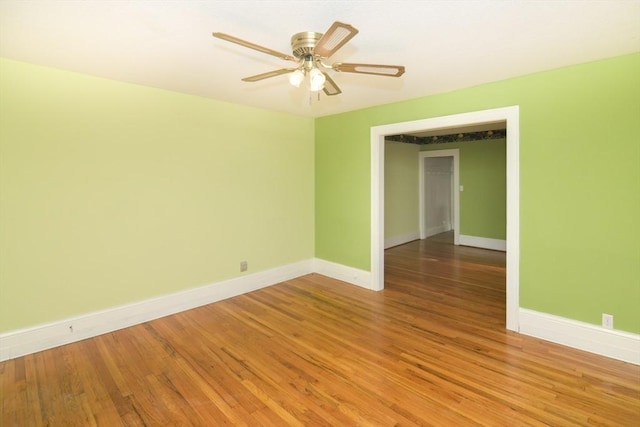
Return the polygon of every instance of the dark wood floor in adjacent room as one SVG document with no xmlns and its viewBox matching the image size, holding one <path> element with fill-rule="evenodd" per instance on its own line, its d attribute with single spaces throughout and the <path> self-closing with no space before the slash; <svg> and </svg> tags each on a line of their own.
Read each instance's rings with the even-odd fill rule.
<svg viewBox="0 0 640 427">
<path fill-rule="evenodd" d="M 640 367 L 505 331 L 505 253 L 454 246 L 439 238 L 409 243 L 386 251 L 386 290 L 376 293 L 313 274 L 241 296 L 84 341 L 0 363 L 2 426 L 242 426 L 416 426 L 541 426 L 640 426 Z"/>
</svg>

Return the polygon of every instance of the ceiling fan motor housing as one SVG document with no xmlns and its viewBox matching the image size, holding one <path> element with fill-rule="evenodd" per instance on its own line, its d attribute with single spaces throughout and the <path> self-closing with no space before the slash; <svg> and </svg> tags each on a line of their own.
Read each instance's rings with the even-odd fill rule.
<svg viewBox="0 0 640 427">
<path fill-rule="evenodd" d="M 317 43 L 323 35 L 322 33 L 312 32 L 302 32 L 293 35 L 291 39 L 291 45 L 293 54 L 296 58 L 303 59 L 307 58 L 313 55 L 313 51 Z"/>
</svg>

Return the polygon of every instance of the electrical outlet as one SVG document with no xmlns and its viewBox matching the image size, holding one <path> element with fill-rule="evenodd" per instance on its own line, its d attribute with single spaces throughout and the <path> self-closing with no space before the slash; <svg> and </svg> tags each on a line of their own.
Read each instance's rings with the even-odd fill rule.
<svg viewBox="0 0 640 427">
<path fill-rule="evenodd" d="M 248 265 L 247 261 L 241 261 L 240 264 L 240 271 L 243 272 L 247 271 L 248 269 Z"/>
<path fill-rule="evenodd" d="M 603 313 L 602 316 L 602 326 L 608 329 L 613 329 L 614 321 L 614 316 L 610 314 Z"/>
</svg>

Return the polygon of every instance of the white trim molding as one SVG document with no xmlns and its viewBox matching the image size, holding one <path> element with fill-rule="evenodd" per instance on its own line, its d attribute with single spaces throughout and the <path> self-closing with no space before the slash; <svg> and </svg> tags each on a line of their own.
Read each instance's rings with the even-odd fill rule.
<svg viewBox="0 0 640 427">
<path fill-rule="evenodd" d="M 11 359 L 25 355 L 89 338 L 215 302 L 263 288 L 313 272 L 313 260 L 306 260 L 295 263 L 206 285 L 136 302 L 36 326 L 0 334 L 0 361 Z"/>
<path fill-rule="evenodd" d="M 0 362 L 93 337 L 226 299 L 273 285 L 312 273 L 317 273 L 370 290 L 371 278 L 370 272 L 314 258 L 279 267 L 165 295 L 107 309 L 0 334 Z"/>
<path fill-rule="evenodd" d="M 449 223 L 450 224 L 445 224 L 438 226 L 426 228 L 426 230 L 424 234 L 424 237 L 420 236 L 421 240 L 432 236 L 453 230 L 453 226 Z"/>
<path fill-rule="evenodd" d="M 465 235 L 459 235 L 459 244 L 464 246 L 468 246 L 499 251 L 506 251 L 507 245 L 506 240 L 495 239 L 482 237 L 473 236 Z"/>
<path fill-rule="evenodd" d="M 386 249 L 420 239 L 420 233 L 417 229 L 416 231 L 409 233 L 386 238 L 384 244 L 384 249 Z M 447 231 L 446 229 L 442 231 Z"/>
<path fill-rule="evenodd" d="M 520 308 L 520 333 L 596 354 L 635 364 L 640 366 L 640 335 L 616 330 L 607 329 L 603 327 L 532 310 Z"/>
<path fill-rule="evenodd" d="M 158 297 L 41 325 L 0 334 L 0 362 L 89 338 L 250 292 L 312 273 L 317 273 L 361 287 L 372 290 L 372 273 L 321 259 L 315 258 L 280 267 Z M 531 310 L 519 308 L 520 333 L 623 361 L 640 365 L 640 335 L 614 330 Z"/>
<path fill-rule="evenodd" d="M 314 272 L 331 278 L 342 281 L 361 287 L 368 289 L 371 289 L 371 274 L 370 272 L 347 266 L 316 258 L 313 261 L 313 270 Z"/>
</svg>

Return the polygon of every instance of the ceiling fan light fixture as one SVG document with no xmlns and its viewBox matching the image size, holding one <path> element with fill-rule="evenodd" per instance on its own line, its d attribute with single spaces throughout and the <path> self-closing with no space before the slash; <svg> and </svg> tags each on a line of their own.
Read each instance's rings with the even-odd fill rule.
<svg viewBox="0 0 640 427">
<path fill-rule="evenodd" d="M 305 77 L 305 74 L 303 70 L 299 69 L 298 69 L 290 75 L 289 80 L 290 84 L 294 86 L 295 87 L 300 87 L 301 84 Z"/>
<path fill-rule="evenodd" d="M 316 92 L 322 90 L 324 86 L 326 80 L 324 75 L 318 68 L 314 68 L 309 72 L 310 82 L 310 91 Z"/>
<path fill-rule="evenodd" d="M 358 30 L 350 24 L 335 21 L 324 34 L 310 31 L 301 32 L 293 35 L 291 39 L 291 45 L 293 56 L 246 41 L 231 35 L 219 32 L 212 33 L 214 37 L 251 49 L 286 60 L 296 62 L 297 66 L 289 68 L 283 68 L 242 78 L 242 81 L 255 82 L 289 73 L 289 81 L 291 85 L 298 88 L 303 85 L 313 92 L 324 91 L 326 95 L 331 96 L 341 94 L 341 90 L 326 71 L 366 74 L 393 77 L 400 77 L 405 71 L 405 67 L 400 65 L 371 64 L 363 63 L 343 63 L 337 62 L 330 64 L 324 62 L 357 34 Z"/>
</svg>

